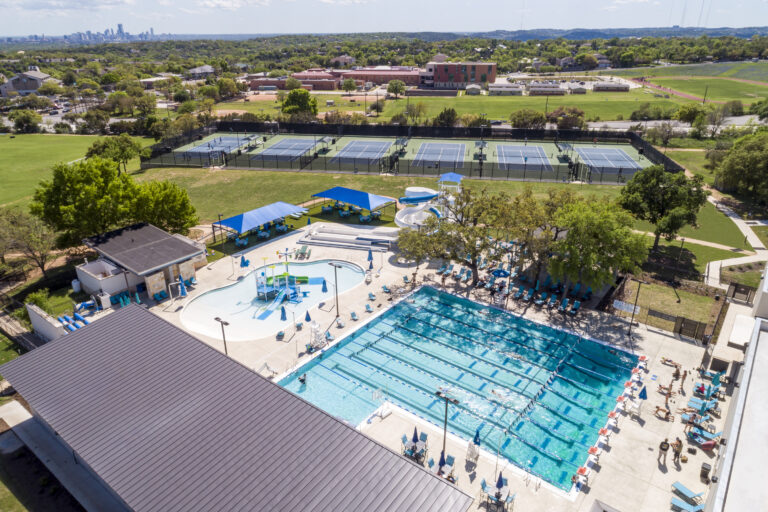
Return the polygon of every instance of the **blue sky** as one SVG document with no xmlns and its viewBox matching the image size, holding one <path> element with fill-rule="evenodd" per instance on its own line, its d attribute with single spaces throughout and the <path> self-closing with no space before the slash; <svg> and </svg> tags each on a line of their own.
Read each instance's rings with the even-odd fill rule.
<svg viewBox="0 0 768 512">
<path fill-rule="evenodd" d="M 725 26 L 740 27 L 768 24 L 768 0 L 417 0 L 0 0 L 0 35 L 50 34 L 55 35 L 88 30 L 101 30 L 122 22 L 127 32 L 137 33 L 153 27 L 156 33 L 278 33 L 405 31 L 474 31 L 498 29 L 636 27 L 682 25 Z"/>
</svg>

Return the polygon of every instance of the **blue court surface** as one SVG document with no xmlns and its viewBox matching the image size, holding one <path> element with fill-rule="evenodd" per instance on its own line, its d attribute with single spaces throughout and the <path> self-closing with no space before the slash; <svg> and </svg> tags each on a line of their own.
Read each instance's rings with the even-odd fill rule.
<svg viewBox="0 0 768 512">
<path fill-rule="evenodd" d="M 523 169 L 552 171 L 554 170 L 541 146 L 533 146 L 503 145 L 496 145 L 497 156 L 500 169 L 507 170 L 525 170 Z"/>
<path fill-rule="evenodd" d="M 623 149 L 617 148 L 593 148 L 579 147 L 575 149 L 582 162 L 594 170 L 597 169 L 603 172 L 617 172 L 621 170 L 637 170 L 643 167 L 628 155 Z"/>
<path fill-rule="evenodd" d="M 316 142 L 312 139 L 288 138 L 279 141 L 261 152 L 251 157 L 251 160 L 257 159 L 268 160 L 292 161 L 297 159 L 304 154 L 314 148 Z"/>
<path fill-rule="evenodd" d="M 234 151 L 248 142 L 249 138 L 241 137 L 227 137 L 217 137 L 208 141 L 205 141 L 190 149 L 183 151 L 185 153 L 206 153 L 218 152 L 229 153 Z"/>
<path fill-rule="evenodd" d="M 355 140 L 350 142 L 336 155 L 331 160 L 332 163 L 340 162 L 341 163 L 351 163 L 358 162 L 373 163 L 379 161 L 391 146 L 392 142 L 382 141 L 369 141 Z"/>
<path fill-rule="evenodd" d="M 464 161 L 464 155 L 466 148 L 465 144 L 453 143 L 422 143 L 416 156 L 411 166 L 432 167 L 441 167 L 462 168 Z"/>
</svg>

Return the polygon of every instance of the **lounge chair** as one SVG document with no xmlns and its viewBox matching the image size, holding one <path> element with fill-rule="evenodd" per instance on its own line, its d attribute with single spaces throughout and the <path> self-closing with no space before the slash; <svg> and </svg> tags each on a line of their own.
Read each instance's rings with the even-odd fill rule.
<svg viewBox="0 0 768 512">
<path fill-rule="evenodd" d="M 447 269 L 447 265 L 443 264 L 440 269 L 436 271 L 437 276 L 438 275 L 440 275 Z"/>
<path fill-rule="evenodd" d="M 681 418 L 683 423 L 688 423 L 690 419 L 690 414 L 682 414 Z M 705 422 L 709 420 L 710 419 L 710 415 L 706 415 L 698 419 L 698 423 L 700 424 Z"/>
<path fill-rule="evenodd" d="M 450 264 L 443 272 L 443 274 L 447 276 L 452 274 L 455 265 L 454 264 Z"/>
<path fill-rule="evenodd" d="M 372 307 L 371 307 L 369 303 L 366 303 L 365 306 L 365 311 L 368 313 L 373 313 L 374 311 Z"/>
<path fill-rule="evenodd" d="M 696 426 L 693 430 L 694 432 L 704 438 L 708 441 L 715 441 L 722 435 L 723 431 L 718 432 L 714 433 L 711 433 Z"/>
<path fill-rule="evenodd" d="M 340 317 L 336 319 L 336 324 L 337 328 L 344 328 L 345 326 L 345 324 L 341 318 Z"/>
<path fill-rule="evenodd" d="M 695 493 L 691 491 L 681 483 L 676 481 L 672 485 L 672 490 L 680 495 L 690 502 L 695 504 L 700 500 L 698 499 L 706 493 L 703 492 L 699 493 Z"/>
<path fill-rule="evenodd" d="M 513 299 L 518 300 L 516 299 L 520 299 L 523 295 L 525 291 L 525 287 L 521 286 L 520 286 L 513 296 Z"/>
<path fill-rule="evenodd" d="M 356 312 L 352 311 L 350 315 L 351 319 L 354 321 L 358 321 L 359 319 L 358 314 L 357 316 Z"/>
<path fill-rule="evenodd" d="M 568 312 L 571 316 L 576 316 L 580 308 L 581 304 L 580 300 L 575 300 L 572 307 Z"/>
<path fill-rule="evenodd" d="M 403 280 L 405 284 L 409 284 L 410 282 L 410 281 L 407 275 L 404 275 L 403 278 Z"/>
<path fill-rule="evenodd" d="M 707 439 L 695 432 L 691 431 L 687 433 L 687 438 L 692 442 L 699 446 L 702 450 L 709 451 L 713 449 L 717 445 L 716 441 Z"/>
<path fill-rule="evenodd" d="M 276 336 L 276 337 L 278 341 L 282 341 L 283 340 L 285 336 L 285 332 L 283 331 L 279 331 Z"/>
<path fill-rule="evenodd" d="M 388 293 L 388 294 L 392 293 L 390 289 L 385 285 L 382 285 L 382 291 L 383 289 L 384 293 Z"/>
<path fill-rule="evenodd" d="M 454 275 L 454 278 L 457 280 L 461 280 L 463 277 L 466 270 L 464 267 L 462 267 L 459 272 L 458 274 Z"/>
<path fill-rule="evenodd" d="M 463 279 L 460 281 L 463 283 L 465 283 L 472 279 L 472 271 L 470 270 L 468 270 L 465 274 Z"/>
<path fill-rule="evenodd" d="M 326 331 L 325 334 L 326 341 L 330 342 L 334 341 L 335 338 L 334 337 L 329 331 Z"/>
<path fill-rule="evenodd" d="M 569 303 L 569 299 L 568 298 L 564 298 L 560 303 L 559 307 L 558 308 L 558 312 L 563 313 L 567 311 Z"/>
<path fill-rule="evenodd" d="M 699 512 L 704 510 L 705 504 L 692 505 L 679 499 L 675 497 L 672 497 L 671 502 L 671 506 L 676 510 L 681 510 L 685 512 Z"/>
<path fill-rule="evenodd" d="M 548 294 L 549 293 L 545 292 L 539 296 L 541 297 L 535 301 L 534 302 L 535 305 L 540 307 L 544 305 L 547 302 Z"/>
<path fill-rule="evenodd" d="M 547 302 L 547 307 L 550 309 L 554 308 L 557 304 L 558 300 L 558 296 L 553 293 L 550 297 L 550 299 L 548 303 Z"/>
<path fill-rule="evenodd" d="M 523 300 L 526 302 L 530 302 L 531 301 L 533 297 L 535 292 L 534 288 L 529 288 Z"/>
<path fill-rule="evenodd" d="M 587 289 L 583 296 L 582 297 L 582 301 L 588 301 L 591 299 L 592 295 L 592 291 L 591 287 L 587 287 Z"/>
<path fill-rule="evenodd" d="M 369 291 L 368 298 L 371 301 L 375 301 L 376 299 L 376 295 Z"/>
<path fill-rule="evenodd" d="M 490 280 L 486 283 L 485 288 L 488 289 L 492 288 L 494 285 L 497 278 L 496 276 L 491 276 Z"/>
<path fill-rule="evenodd" d="M 419 440 L 422 442 L 426 444 L 428 440 L 428 434 L 422 431 L 419 436 Z"/>
<path fill-rule="evenodd" d="M 570 296 L 574 297 L 578 297 L 579 294 L 581 289 L 581 283 L 577 283 L 572 289 L 569 294 Z"/>
</svg>

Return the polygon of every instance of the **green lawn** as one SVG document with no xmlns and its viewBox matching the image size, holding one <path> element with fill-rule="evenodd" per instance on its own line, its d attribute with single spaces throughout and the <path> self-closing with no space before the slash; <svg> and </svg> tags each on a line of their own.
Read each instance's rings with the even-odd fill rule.
<svg viewBox="0 0 768 512">
<path fill-rule="evenodd" d="M 716 76 L 729 77 L 768 82 L 768 62 L 763 61 L 758 63 L 746 62 L 731 62 L 694 64 L 677 66 L 649 67 L 600 71 L 599 74 L 605 75 L 626 76 L 630 77 L 649 76 L 697 76 L 701 77 Z"/>
<path fill-rule="evenodd" d="M 677 269 L 690 274 L 696 273 L 705 274 L 707 262 L 732 258 L 738 256 L 738 253 L 687 242 L 683 244 L 682 255 L 680 248 L 681 244 L 679 240 L 668 242 L 661 239 L 659 249 L 662 260 L 660 262 L 658 256 L 654 256 L 647 265 L 654 267 L 656 271 L 662 270 L 667 279 L 673 277 Z M 647 242 L 649 249 L 652 245 L 653 239 L 649 236 Z"/>
<path fill-rule="evenodd" d="M 695 228 L 688 226 L 684 227 L 679 233 L 679 237 L 684 237 L 727 245 L 728 246 L 743 249 L 751 249 L 738 228 L 730 219 L 718 211 L 711 203 L 707 202 L 700 211 L 698 217 L 699 228 Z M 649 232 L 653 232 L 653 226 L 648 223 L 639 221 L 635 225 L 636 229 Z M 673 241 L 672 244 L 680 244 L 679 238 L 677 241 Z M 730 257 L 735 257 L 732 253 Z"/>
<path fill-rule="evenodd" d="M 626 93 L 589 93 L 585 95 L 569 95 L 558 97 L 524 96 L 472 96 L 464 95 L 457 97 L 417 97 L 387 101 L 381 117 L 387 119 L 404 110 L 407 102 L 424 103 L 427 109 L 426 116 L 431 118 L 447 107 L 453 107 L 459 115 L 467 113 L 486 113 L 489 119 L 507 120 L 513 111 L 525 108 L 533 109 L 544 112 L 546 107 L 550 112 L 559 106 L 576 106 L 582 109 L 588 119 L 615 120 L 619 115 L 628 120 L 633 111 L 638 109 L 641 103 L 646 102 L 668 109 L 688 101 L 677 97 L 667 99 L 655 97 L 652 92 L 636 89 Z"/>
<path fill-rule="evenodd" d="M 665 154 L 687 169 L 696 174 L 701 174 L 708 185 L 713 186 L 715 181 L 715 175 L 714 170 L 710 169 L 708 160 L 706 158 L 706 151 L 676 151 L 669 148 Z"/>
<path fill-rule="evenodd" d="M 335 186 L 341 186 L 359 189 L 373 193 L 397 198 L 403 195 L 406 187 L 415 186 L 437 188 L 436 178 L 423 178 L 302 172 L 251 171 L 245 170 L 219 170 L 180 168 L 155 168 L 135 175 L 139 181 L 169 179 L 187 190 L 204 224 L 216 219 L 219 212 L 224 217 L 233 215 L 277 201 L 284 201 L 296 204 L 310 200 L 313 194 Z M 529 185 L 535 193 L 542 196 L 551 188 L 573 187 L 583 195 L 594 195 L 599 198 L 613 199 L 618 195 L 620 187 L 607 185 L 589 185 L 577 186 L 565 184 L 501 181 L 467 180 L 463 182 L 466 187 L 485 188 L 492 192 L 505 191 L 516 195 Z"/>
<path fill-rule="evenodd" d="M 764 86 L 726 79 L 719 79 L 697 78 L 655 78 L 650 81 L 660 86 L 704 98 L 706 93 L 706 100 L 721 101 L 740 100 L 746 104 L 758 101 L 768 96 L 768 86 Z"/>
<path fill-rule="evenodd" d="M 757 288 L 760 282 L 762 276 L 765 263 L 749 263 L 742 265 L 736 265 L 728 267 L 723 267 L 721 270 L 721 280 L 728 282 L 734 282 L 755 288 Z"/>
<path fill-rule="evenodd" d="M 714 322 L 713 309 L 715 302 L 714 298 L 708 296 L 695 294 L 684 290 L 676 290 L 670 286 L 652 283 L 642 285 L 638 299 L 638 304 L 642 309 L 640 316 L 641 320 L 645 312 L 649 308 L 672 315 L 685 317 L 699 322 Z M 633 303 L 637 292 L 638 282 L 632 281 L 625 286 L 624 300 Z M 648 318 L 652 325 L 653 316 Z"/>
<path fill-rule="evenodd" d="M 53 165 L 62 162 L 67 163 L 83 158 L 88 148 L 99 136 L 81 135 L 67 135 L 33 134 L 17 135 L 13 138 L 7 134 L 0 134 L 0 206 L 14 204 L 25 205 L 30 201 L 37 183 L 50 176 Z M 138 169 L 138 158 L 129 163 L 129 169 Z M 146 146 L 153 143 L 152 139 L 140 139 Z"/>
<path fill-rule="evenodd" d="M 763 242 L 764 246 L 768 247 L 768 226 L 753 226 L 752 229 L 756 236 Z"/>
<path fill-rule="evenodd" d="M 319 112 L 325 112 L 337 110 L 347 112 L 365 112 L 366 106 L 369 106 L 377 100 L 375 95 L 368 95 L 367 100 L 351 102 L 349 96 L 336 94 L 312 94 L 317 99 Z M 216 111 L 225 110 L 240 110 L 255 114 L 267 113 L 274 116 L 280 112 L 280 104 L 276 101 L 245 101 L 240 100 L 236 101 L 223 102 L 216 104 L 214 108 Z M 327 100 L 334 100 L 334 106 L 326 106 Z M 380 99 L 383 99 L 383 95 L 380 95 Z"/>
<path fill-rule="evenodd" d="M 14 343 L 6 337 L 0 333 L 0 365 L 8 362 L 16 358 L 19 354 L 19 350 L 15 343 Z M 0 378 L 2 377 L 0 374 Z M 2 503 L 1 499 L 0 503 Z"/>
</svg>

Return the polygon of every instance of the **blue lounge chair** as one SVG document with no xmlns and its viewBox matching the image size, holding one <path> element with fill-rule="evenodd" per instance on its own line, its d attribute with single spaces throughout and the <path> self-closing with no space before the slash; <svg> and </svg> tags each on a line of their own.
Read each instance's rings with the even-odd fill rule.
<svg viewBox="0 0 768 512">
<path fill-rule="evenodd" d="M 696 427 L 692 430 L 696 433 L 707 440 L 714 441 L 718 439 L 722 435 L 723 431 L 718 432 L 714 433 L 711 433 L 698 427 Z"/>
<path fill-rule="evenodd" d="M 690 419 L 690 415 L 688 414 L 682 414 L 681 418 L 683 423 L 688 423 Z M 705 415 L 698 420 L 699 423 L 703 423 L 709 420 L 710 419 L 710 415 Z"/>
<path fill-rule="evenodd" d="M 466 270 L 464 267 L 462 267 L 459 272 L 458 274 L 454 275 L 454 278 L 458 280 L 462 279 Z"/>
<path fill-rule="evenodd" d="M 591 287 L 587 287 L 587 289 L 583 296 L 582 297 L 582 301 L 588 301 L 591 299 L 592 295 L 592 291 Z"/>
<path fill-rule="evenodd" d="M 447 266 L 444 264 L 443 264 L 440 269 L 435 272 L 437 273 L 435 274 L 440 275 L 446 270 Z"/>
<path fill-rule="evenodd" d="M 391 291 L 386 285 L 382 285 L 382 290 L 386 293 L 391 293 Z"/>
<path fill-rule="evenodd" d="M 375 301 L 376 299 L 376 295 L 369 291 L 368 298 L 371 301 Z"/>
<path fill-rule="evenodd" d="M 534 288 L 529 288 L 523 300 L 526 302 L 531 302 L 535 292 Z"/>
<path fill-rule="evenodd" d="M 564 313 L 567 311 L 569 303 L 569 299 L 568 298 L 564 298 L 560 303 L 558 310 L 560 313 Z"/>
<path fill-rule="evenodd" d="M 570 296 L 577 297 L 580 292 L 581 288 L 581 283 L 577 283 L 572 289 L 569 294 Z"/>
<path fill-rule="evenodd" d="M 326 341 L 331 342 L 335 339 L 333 335 L 328 331 L 326 331 L 325 335 Z"/>
<path fill-rule="evenodd" d="M 704 510 L 705 504 L 692 505 L 677 498 L 673 497 L 671 501 L 671 506 L 676 510 L 681 510 L 685 512 L 699 512 Z"/>
<path fill-rule="evenodd" d="M 470 270 L 468 270 L 465 274 L 463 279 L 461 280 L 463 284 L 464 283 L 468 282 L 472 277 L 472 271 Z"/>
<path fill-rule="evenodd" d="M 337 328 L 344 328 L 345 326 L 345 324 L 341 318 L 340 317 L 336 319 L 336 324 Z"/>
<path fill-rule="evenodd" d="M 541 297 L 535 301 L 534 302 L 535 305 L 540 307 L 544 305 L 547 302 L 548 294 L 549 293 L 545 292 L 539 296 Z"/>
<path fill-rule="evenodd" d="M 706 402 L 692 396 L 688 403 L 688 407 L 700 409 L 706 404 L 706 411 L 717 407 L 717 399 L 711 400 Z"/>
<path fill-rule="evenodd" d="M 443 272 L 443 274 L 447 276 L 452 274 L 455 265 L 454 264 L 450 264 Z"/>
<path fill-rule="evenodd" d="M 370 305 L 371 304 L 367 303 L 365 305 L 365 309 L 367 313 L 373 313 L 374 310 L 373 309 Z"/>
<path fill-rule="evenodd" d="M 497 278 L 496 276 L 491 276 L 490 280 L 486 283 L 485 288 L 488 289 L 492 288 Z"/>
<path fill-rule="evenodd" d="M 410 281 L 407 275 L 404 275 L 403 278 L 404 283 L 406 284 L 410 283 Z"/>
<path fill-rule="evenodd" d="M 548 308 L 550 309 L 554 308 L 557 304 L 558 300 L 557 296 L 553 293 L 550 297 L 550 299 L 547 305 Z"/>
<path fill-rule="evenodd" d="M 276 337 L 278 341 L 282 341 L 283 340 L 285 336 L 285 332 L 283 331 L 279 331 L 276 336 Z"/>
<path fill-rule="evenodd" d="M 672 485 L 672 491 L 676 492 L 686 499 L 694 504 L 698 502 L 700 497 L 704 495 L 704 492 L 698 493 L 694 493 L 691 491 L 681 483 L 676 481 Z"/>
<path fill-rule="evenodd" d="M 524 292 L 525 292 L 525 288 L 522 286 L 518 288 L 517 292 L 513 295 L 513 299 L 517 300 L 517 299 L 521 298 Z"/>
<path fill-rule="evenodd" d="M 419 436 L 419 439 L 420 441 L 425 443 L 426 444 L 428 440 L 428 434 L 422 431 Z"/>
<path fill-rule="evenodd" d="M 351 319 L 354 321 L 358 321 L 359 319 L 359 318 L 356 313 L 357 312 L 352 311 L 350 315 Z"/>
<path fill-rule="evenodd" d="M 572 307 L 568 312 L 571 316 L 576 316 L 580 308 L 581 304 L 580 300 L 575 300 Z"/>
</svg>

